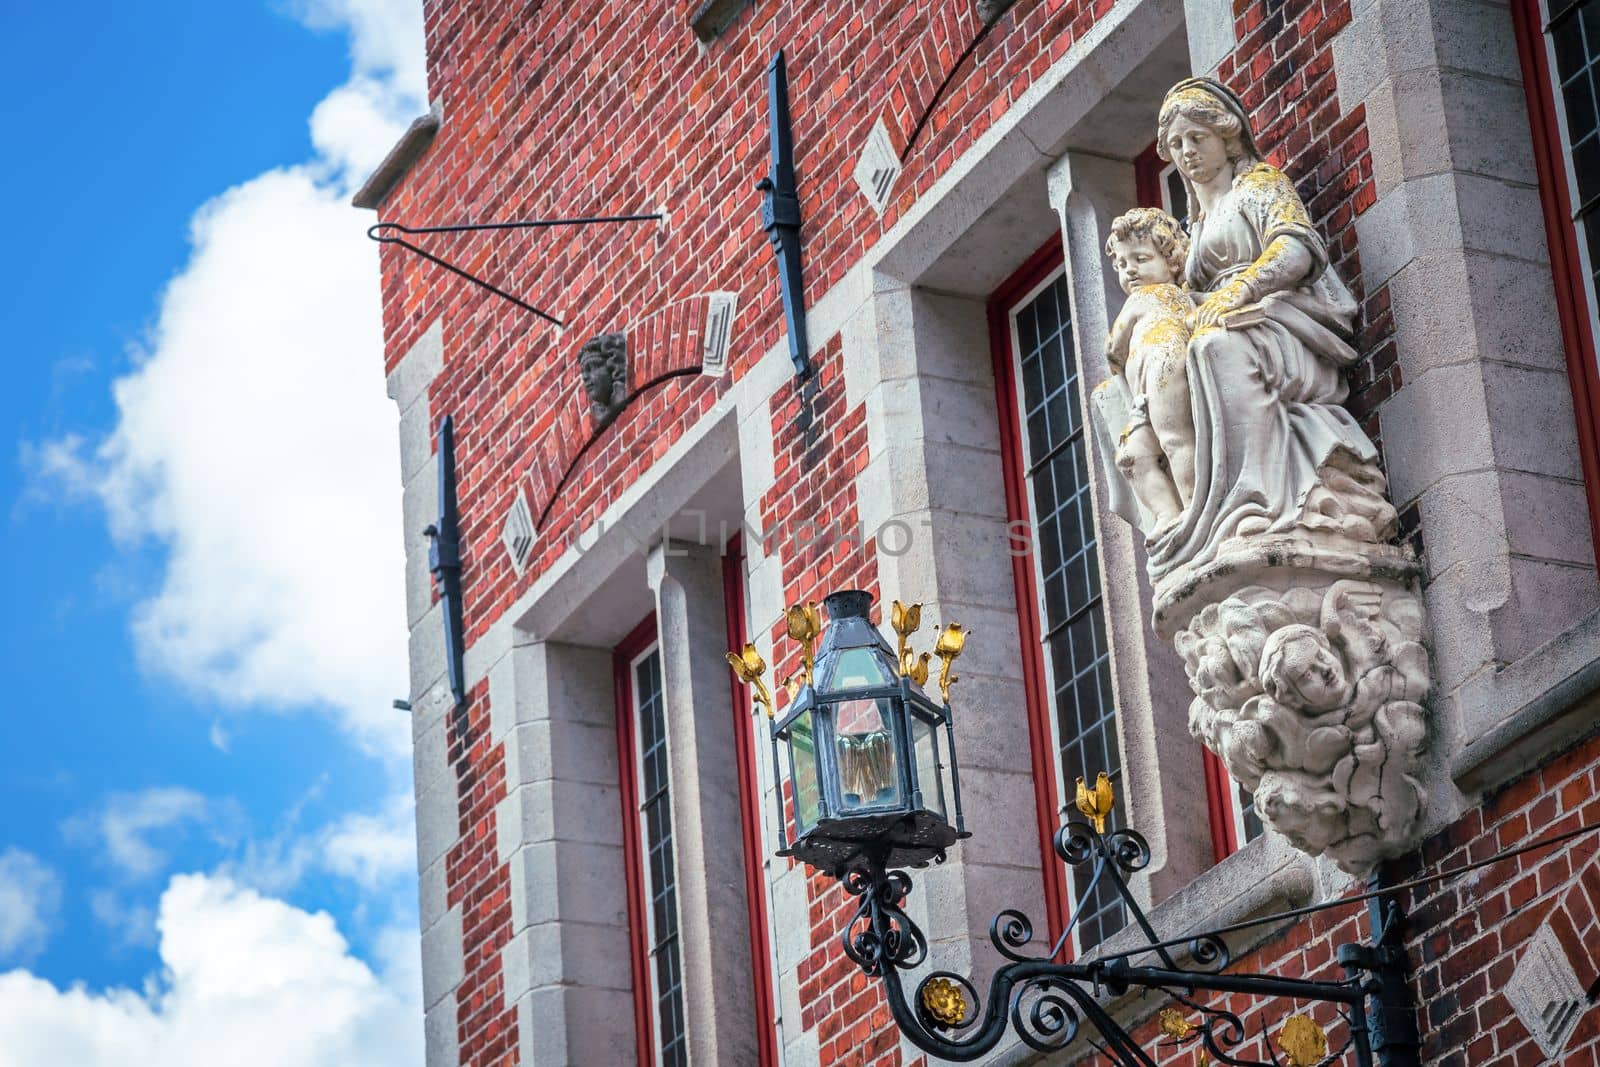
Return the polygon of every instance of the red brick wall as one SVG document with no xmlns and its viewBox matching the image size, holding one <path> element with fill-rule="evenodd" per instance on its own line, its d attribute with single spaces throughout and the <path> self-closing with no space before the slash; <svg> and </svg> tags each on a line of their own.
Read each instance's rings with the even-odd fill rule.
<svg viewBox="0 0 1600 1067">
<path fill-rule="evenodd" d="M 383 313 L 391 368 L 435 319 L 442 319 L 447 366 L 430 397 L 431 412 L 456 416 L 467 629 L 474 637 L 562 551 L 573 531 L 586 525 L 726 387 L 710 380 L 682 379 L 637 402 L 589 453 L 550 516 L 531 567 L 518 580 L 498 545 L 499 526 L 520 481 L 536 514 L 546 503 L 551 446 L 591 427 L 577 384 L 575 354 L 587 338 L 636 323 L 670 303 L 712 289 L 739 294 L 731 364 L 736 378 L 781 338 L 782 322 L 773 257 L 759 226 L 756 181 L 768 167 L 764 66 L 780 45 L 786 49 L 803 214 L 806 290 L 813 301 L 839 280 L 870 246 L 1111 3 L 1107 0 L 1023 0 L 1004 17 L 950 87 L 910 158 L 884 217 L 875 216 L 849 177 L 873 122 L 887 109 L 901 138 L 977 25 L 966 4 L 877 0 L 847 4 L 761 3 L 741 13 L 724 36 L 702 51 L 679 11 L 636 5 L 568 5 L 492 2 L 446 4 L 425 3 L 431 88 L 446 117 L 437 139 L 380 209 L 380 218 L 412 225 L 667 209 L 666 223 L 424 237 L 422 245 L 568 321 L 564 333 L 395 246 L 383 246 Z"/>
</svg>

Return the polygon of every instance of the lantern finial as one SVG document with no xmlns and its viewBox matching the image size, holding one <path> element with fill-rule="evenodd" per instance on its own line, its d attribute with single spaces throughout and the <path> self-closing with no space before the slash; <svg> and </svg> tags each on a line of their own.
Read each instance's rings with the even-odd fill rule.
<svg viewBox="0 0 1600 1067">
<path fill-rule="evenodd" d="M 1084 778 L 1080 776 L 1076 781 L 1076 806 L 1079 812 L 1091 819 L 1098 834 L 1104 834 L 1106 820 L 1113 808 L 1115 799 L 1114 790 L 1107 773 L 1101 771 L 1097 777 L 1095 786 L 1092 790 L 1088 788 Z"/>
<path fill-rule="evenodd" d="M 726 659 L 741 682 L 755 688 L 755 702 L 764 707 L 768 718 L 772 718 L 774 714 L 772 697 L 762 677 L 766 669 L 766 664 L 753 643 L 746 643 L 740 652 L 727 652 Z"/>
<path fill-rule="evenodd" d="M 935 653 L 941 660 L 941 667 L 938 681 L 943 699 L 947 705 L 950 699 L 950 687 L 960 679 L 952 673 L 953 664 L 956 658 L 962 653 L 966 639 L 971 634 L 958 623 L 949 623 L 940 634 L 936 642 Z"/>
</svg>

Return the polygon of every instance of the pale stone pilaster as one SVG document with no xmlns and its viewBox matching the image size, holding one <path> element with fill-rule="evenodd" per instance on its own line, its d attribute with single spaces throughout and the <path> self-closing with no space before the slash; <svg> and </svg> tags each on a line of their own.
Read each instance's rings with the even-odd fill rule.
<svg viewBox="0 0 1600 1067">
<path fill-rule="evenodd" d="M 1191 693 L 1180 661 L 1169 645 L 1156 639 L 1146 620 L 1151 596 L 1139 534 L 1106 507 L 1106 472 L 1095 465 L 1091 492 L 1099 541 L 1103 603 L 1110 638 L 1113 684 L 1125 778 L 1119 793 L 1130 825 L 1138 827 L 1152 845 L 1149 887 L 1156 902 L 1182 887 L 1212 864 L 1211 842 L 1195 812 L 1206 796 L 1201 759 L 1188 730 L 1187 711 Z M 1061 218 L 1076 348 L 1085 404 L 1093 386 L 1111 374 L 1102 347 L 1116 308 L 1107 306 L 1107 294 L 1121 291 L 1104 250 L 1112 218 L 1137 203 L 1132 165 L 1102 157 L 1070 153 L 1051 166 L 1048 176 L 1050 198 Z"/>
<path fill-rule="evenodd" d="M 679 925 L 689 1057 L 695 1063 L 752 1063 L 757 1059 L 739 797 L 736 763 L 747 756 L 735 746 L 731 684 L 725 658 L 727 635 L 721 557 L 716 547 L 667 541 L 652 547 L 647 562 L 648 581 L 655 592 L 665 706 Z"/>
</svg>

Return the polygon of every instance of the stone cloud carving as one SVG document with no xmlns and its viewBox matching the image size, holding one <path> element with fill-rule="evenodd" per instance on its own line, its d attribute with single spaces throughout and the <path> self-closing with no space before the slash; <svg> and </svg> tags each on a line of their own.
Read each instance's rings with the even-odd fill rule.
<svg viewBox="0 0 1600 1067">
<path fill-rule="evenodd" d="M 1190 731 L 1221 757 L 1233 778 L 1254 792 L 1258 813 L 1296 846 L 1312 854 L 1328 853 L 1347 870 L 1365 870 L 1389 853 L 1408 847 L 1425 795 L 1415 772 L 1429 733 L 1422 701 L 1430 688 L 1419 601 L 1409 591 L 1360 580 L 1338 580 L 1324 591 L 1304 586 L 1283 591 L 1252 585 L 1202 609 L 1174 639 L 1197 695 L 1190 709 Z"/>
<path fill-rule="evenodd" d="M 1416 842 L 1425 794 L 1418 779 L 1430 732 L 1425 710 L 1431 686 L 1417 563 L 1409 549 L 1391 544 L 1398 526 L 1374 445 L 1346 409 L 1344 371 L 1360 358 L 1353 344 L 1357 303 L 1329 264 L 1327 248 L 1288 177 L 1261 158 L 1239 98 L 1215 80 L 1198 78 L 1179 83 L 1162 102 L 1157 148 L 1182 174 L 1192 207 L 1189 234 L 1159 210 L 1139 209 L 1115 220 L 1107 250 L 1127 298 L 1106 343 L 1113 374 L 1092 396 L 1096 446 L 1109 484 L 1109 506 L 1146 535 L 1154 629 L 1182 654 L 1194 692 L 1189 728 L 1255 796 L 1263 820 L 1309 854 L 1327 854 L 1348 872 L 1359 873 Z"/>
<path fill-rule="evenodd" d="M 622 333 L 605 333 L 592 339 L 582 346 L 578 355 L 579 368 L 584 389 L 589 400 L 591 412 L 598 426 L 605 426 L 613 420 L 625 404 L 628 393 L 628 366 L 626 336 Z"/>
</svg>

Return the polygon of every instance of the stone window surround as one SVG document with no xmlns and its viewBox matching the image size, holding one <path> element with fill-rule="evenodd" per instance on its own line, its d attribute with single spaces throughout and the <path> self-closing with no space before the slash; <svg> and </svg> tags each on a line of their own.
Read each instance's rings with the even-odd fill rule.
<svg viewBox="0 0 1600 1067">
<path fill-rule="evenodd" d="M 1557 302 L 1572 389 L 1581 451 L 1588 482 L 1591 529 L 1600 543 L 1600 371 L 1597 367 L 1595 329 L 1600 310 L 1594 283 L 1583 268 L 1585 258 L 1571 194 L 1571 145 L 1564 111 L 1555 98 L 1558 74 L 1550 54 L 1551 42 L 1545 30 L 1547 4 L 1542 0 L 1511 0 L 1510 9 L 1528 105 L 1531 132 L 1554 283 L 1561 298 Z M 1588 225 L 1600 225 L 1600 218 L 1591 218 Z"/>
<path fill-rule="evenodd" d="M 749 384 L 735 388 L 584 533 L 466 653 L 466 672 L 471 683 L 490 682 L 491 741 L 505 744 L 508 797 L 496 815 L 501 857 L 511 865 L 514 938 L 504 952 L 507 1002 L 517 1004 L 523 1062 L 534 1062 L 534 1050 L 564 1062 L 654 1062 L 640 1057 L 631 1027 L 617 1027 L 614 1020 L 633 1018 L 635 1004 L 626 898 L 629 870 L 623 851 L 613 650 L 647 612 L 659 619 L 674 792 L 675 843 L 685 973 L 714 976 L 686 984 L 686 1024 L 694 1060 L 758 1063 L 757 1012 L 754 1008 L 744 877 L 716 878 L 719 862 L 742 864 L 743 856 L 707 842 L 741 839 L 733 753 L 713 751 L 728 731 L 732 692 L 723 653 L 728 625 L 719 551 L 699 542 L 738 523 L 740 430 L 734 417 Z"/>
</svg>

